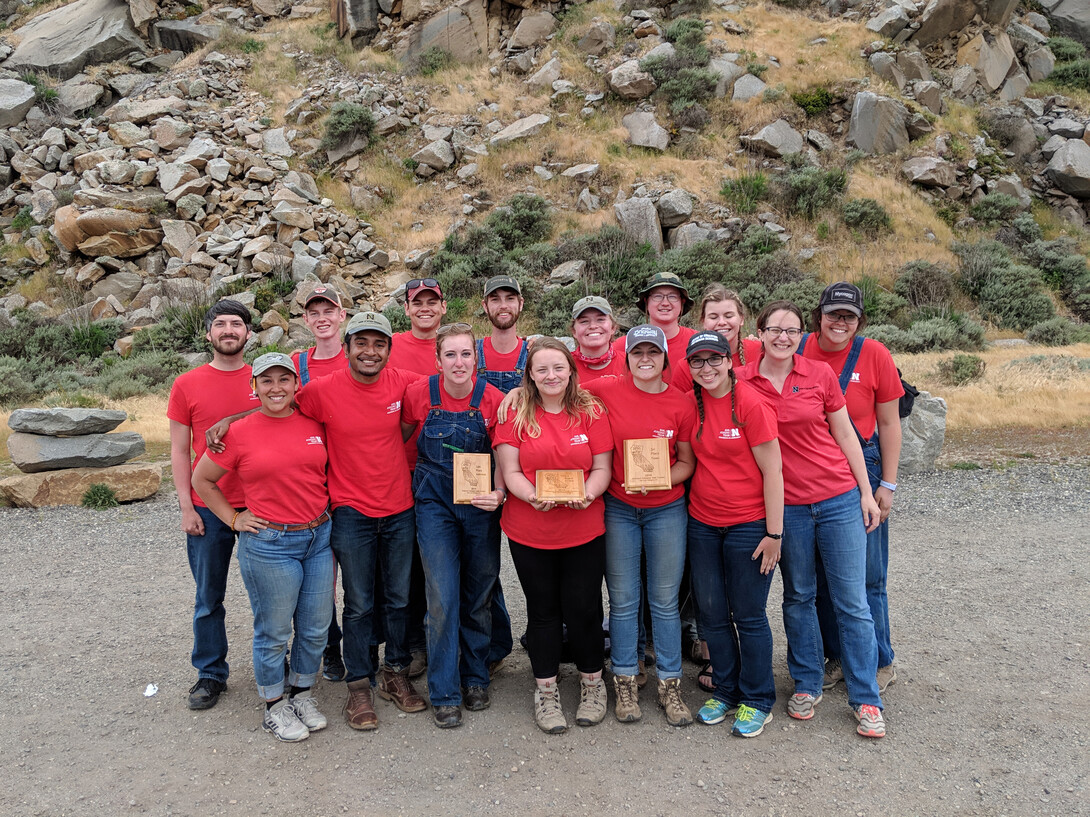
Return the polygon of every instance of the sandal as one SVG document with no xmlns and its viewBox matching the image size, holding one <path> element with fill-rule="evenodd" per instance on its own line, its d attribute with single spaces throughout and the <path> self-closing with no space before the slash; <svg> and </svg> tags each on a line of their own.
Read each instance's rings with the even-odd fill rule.
<svg viewBox="0 0 1090 817">
<path fill-rule="evenodd" d="M 716 688 L 713 680 L 712 671 L 712 665 L 710 661 L 705 661 L 702 666 L 697 678 L 697 682 L 699 687 L 706 692 L 713 693 Z"/>
</svg>

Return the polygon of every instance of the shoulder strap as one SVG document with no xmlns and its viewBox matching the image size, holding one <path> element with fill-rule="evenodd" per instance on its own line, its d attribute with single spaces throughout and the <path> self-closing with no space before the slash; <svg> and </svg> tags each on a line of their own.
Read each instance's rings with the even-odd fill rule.
<svg viewBox="0 0 1090 817">
<path fill-rule="evenodd" d="M 303 350 L 299 355 L 299 373 L 300 385 L 303 386 L 307 385 L 310 379 L 309 370 L 309 350 Z"/>
<path fill-rule="evenodd" d="M 482 337 L 476 340 L 477 359 L 478 363 L 477 370 L 479 376 L 483 374 L 487 369 L 484 352 L 484 341 Z"/>
<path fill-rule="evenodd" d="M 477 378 L 471 397 L 470 406 L 470 410 L 479 410 L 482 399 L 489 381 L 483 378 Z"/>
<path fill-rule="evenodd" d="M 524 339 L 521 343 L 520 353 L 516 365 L 515 370 L 520 376 L 524 373 L 526 366 L 528 355 L 528 342 Z"/>
<path fill-rule="evenodd" d="M 439 375 L 437 374 L 429 376 L 429 397 L 432 408 L 437 408 L 441 406 L 441 396 L 439 382 Z"/>
<path fill-rule="evenodd" d="M 849 353 L 846 359 L 839 379 L 839 383 L 842 393 L 845 393 L 847 388 L 851 381 L 851 375 L 860 356 L 864 340 L 862 336 L 856 335 L 853 339 Z"/>
<path fill-rule="evenodd" d="M 801 338 L 797 349 L 796 354 L 803 355 L 806 344 L 809 337 L 811 333 L 804 333 Z M 739 345 L 741 346 L 742 341 L 739 339 Z"/>
</svg>

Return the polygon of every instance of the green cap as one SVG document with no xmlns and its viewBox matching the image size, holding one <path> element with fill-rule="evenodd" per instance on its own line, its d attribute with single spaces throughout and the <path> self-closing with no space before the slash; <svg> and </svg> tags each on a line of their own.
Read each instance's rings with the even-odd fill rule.
<svg viewBox="0 0 1090 817">
<path fill-rule="evenodd" d="M 657 287 L 666 286 L 674 287 L 680 291 L 683 297 L 682 315 L 686 314 L 691 308 L 693 303 L 685 286 L 682 281 L 676 274 L 668 272 L 658 272 L 651 276 L 647 284 L 639 293 L 639 305 L 645 312 L 647 298 L 650 292 Z"/>
<path fill-rule="evenodd" d="M 297 376 L 296 368 L 290 356 L 282 353 L 267 353 L 258 357 L 252 365 L 252 377 L 256 377 L 268 370 L 275 367 L 281 367 L 286 369 Z"/>
<path fill-rule="evenodd" d="M 361 331 L 369 330 L 378 332 L 392 339 L 392 328 L 387 318 L 380 313 L 371 311 L 357 313 L 345 325 L 344 335 L 345 341 L 350 336 Z"/>
<path fill-rule="evenodd" d="M 499 289 L 509 289 L 521 296 L 521 288 L 517 280 L 510 276 L 500 275 L 488 279 L 485 286 L 484 297 Z"/>
<path fill-rule="evenodd" d="M 582 313 L 588 309 L 596 309 L 608 316 L 612 316 L 613 312 L 607 300 L 599 296 L 586 296 L 575 303 L 572 310 L 572 320 L 578 318 Z"/>
</svg>

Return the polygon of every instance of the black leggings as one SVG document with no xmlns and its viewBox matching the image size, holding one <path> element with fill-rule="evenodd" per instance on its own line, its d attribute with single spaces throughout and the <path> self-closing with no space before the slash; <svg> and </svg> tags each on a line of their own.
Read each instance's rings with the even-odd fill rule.
<svg viewBox="0 0 1090 817">
<path fill-rule="evenodd" d="M 564 549 L 540 549 L 510 541 L 510 552 L 527 601 L 527 645 L 535 678 L 550 678 L 558 675 L 562 645 L 563 624 L 567 624 L 569 644 L 576 666 L 580 672 L 589 674 L 602 670 L 604 661 L 604 642 L 602 628 L 602 587 L 605 565 L 605 538 L 600 536 L 585 544 Z"/>
</svg>

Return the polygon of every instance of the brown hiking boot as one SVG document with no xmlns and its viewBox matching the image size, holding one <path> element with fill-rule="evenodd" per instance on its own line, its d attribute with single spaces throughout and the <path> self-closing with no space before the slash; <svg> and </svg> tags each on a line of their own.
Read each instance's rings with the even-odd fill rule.
<svg viewBox="0 0 1090 817">
<path fill-rule="evenodd" d="M 658 690 L 659 704 L 665 711 L 666 718 L 669 724 L 677 727 L 686 726 L 692 723 L 692 716 L 691 712 L 684 702 L 681 695 L 680 678 L 673 678 L 658 681 Z"/>
<path fill-rule="evenodd" d="M 377 728 L 378 720 L 373 704 L 372 692 L 369 679 L 364 678 L 347 683 L 348 691 L 348 697 L 343 710 L 346 721 L 351 728 L 359 730 L 373 730 Z"/>
<path fill-rule="evenodd" d="M 639 721 L 642 715 L 638 701 L 639 690 L 635 676 L 629 676 L 615 675 L 613 679 L 615 695 L 615 715 L 618 721 L 625 723 Z"/>
<path fill-rule="evenodd" d="M 427 705 L 423 698 L 415 689 L 408 675 L 408 669 L 397 672 L 387 668 L 382 668 L 379 679 L 378 693 L 383 699 L 391 701 L 401 710 L 408 713 L 418 712 L 426 709 Z"/>
</svg>

